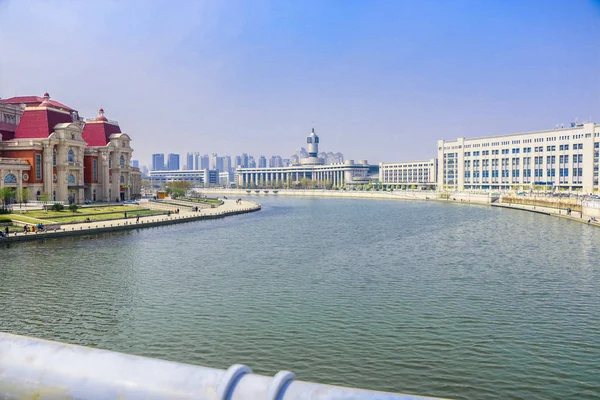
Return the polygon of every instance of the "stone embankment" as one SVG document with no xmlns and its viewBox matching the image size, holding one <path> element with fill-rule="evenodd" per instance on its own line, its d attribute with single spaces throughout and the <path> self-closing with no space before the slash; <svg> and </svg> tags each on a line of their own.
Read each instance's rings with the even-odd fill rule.
<svg viewBox="0 0 600 400">
<path fill-rule="evenodd" d="M 584 201 L 573 198 L 534 196 L 517 196 L 506 194 L 455 192 L 414 191 L 396 191 L 392 192 L 376 191 L 311 190 L 284 189 L 219 189 L 197 189 L 203 194 L 223 194 L 233 196 L 296 196 L 381 199 L 412 200 L 436 201 L 446 203 L 477 204 L 542 214 L 569 219 L 574 221 L 586 223 L 593 217 L 600 220 L 600 201 Z M 588 224 L 600 227 L 600 223 L 592 221 Z M 567 208 L 571 208 L 571 215 L 567 214 Z"/>
<path fill-rule="evenodd" d="M 55 229 L 44 232 L 26 233 L 21 232 L 15 233 L 11 233 L 7 238 L 0 238 L 0 244 L 7 243 L 38 240 L 78 235 L 88 235 L 160 226 L 195 221 L 220 218 L 233 215 L 248 213 L 260 210 L 261 206 L 253 201 L 243 200 L 239 204 L 234 200 L 225 200 L 222 204 L 214 208 L 202 208 L 197 212 L 181 209 L 178 214 L 152 216 L 140 217 L 138 222 L 135 217 L 133 218 L 115 220 L 61 225 Z M 168 210 L 175 210 L 178 205 L 170 205 L 164 204 L 161 209 Z"/>
</svg>

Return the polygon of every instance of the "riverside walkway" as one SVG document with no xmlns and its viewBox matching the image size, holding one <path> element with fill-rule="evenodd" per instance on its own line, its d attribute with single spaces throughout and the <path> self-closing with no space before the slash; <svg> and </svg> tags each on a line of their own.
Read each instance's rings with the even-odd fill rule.
<svg viewBox="0 0 600 400">
<path fill-rule="evenodd" d="M 261 209 L 260 205 L 252 201 L 244 200 L 238 203 L 234 200 L 223 200 L 224 203 L 214 208 L 200 208 L 197 212 L 181 207 L 179 213 L 172 212 L 170 216 L 166 215 L 142 216 L 138 221 L 136 217 L 132 217 L 115 220 L 103 221 L 97 221 L 86 223 L 68 224 L 64 224 L 57 228 L 43 232 L 36 231 L 27 233 L 21 232 L 11 233 L 8 237 L 0 238 L 0 243 L 7 243 L 29 241 L 79 235 L 90 235 L 100 233 L 120 231 L 167 225 L 202 220 L 221 218 L 228 216 L 253 212 Z M 179 207 L 176 205 L 172 205 L 171 209 L 174 210 Z"/>
</svg>

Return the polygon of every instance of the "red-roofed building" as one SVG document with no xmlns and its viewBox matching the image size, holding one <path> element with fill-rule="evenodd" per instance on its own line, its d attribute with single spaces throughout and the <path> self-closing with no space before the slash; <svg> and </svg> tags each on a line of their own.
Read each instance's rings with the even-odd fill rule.
<svg viewBox="0 0 600 400">
<path fill-rule="evenodd" d="M 82 203 L 86 199 L 94 201 L 120 201 L 135 198 L 140 194 L 141 177 L 140 170 L 129 165 L 133 150 L 130 146 L 130 137 L 122 132 L 117 122 L 107 120 L 102 109 L 95 120 L 84 121 L 74 109 L 51 99 L 47 92 L 43 97 L 27 96 L 0 99 L 0 187 L 28 188 L 31 198 L 39 199 L 44 194 L 57 201 Z"/>
</svg>

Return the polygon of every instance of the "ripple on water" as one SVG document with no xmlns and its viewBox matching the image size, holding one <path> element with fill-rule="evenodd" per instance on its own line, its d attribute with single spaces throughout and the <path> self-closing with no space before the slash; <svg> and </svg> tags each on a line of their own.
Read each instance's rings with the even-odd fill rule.
<svg viewBox="0 0 600 400">
<path fill-rule="evenodd" d="M 456 398 L 593 399 L 600 393 L 600 295 L 597 229 L 539 215 L 508 210 L 431 203 L 335 199 L 263 198 L 263 212 L 242 216 L 86 238 L 76 238 L 0 247 L 0 330 L 219 368 L 243 362 L 259 373 L 272 374 L 282 369 L 293 370 L 301 379 L 376 389 Z"/>
</svg>

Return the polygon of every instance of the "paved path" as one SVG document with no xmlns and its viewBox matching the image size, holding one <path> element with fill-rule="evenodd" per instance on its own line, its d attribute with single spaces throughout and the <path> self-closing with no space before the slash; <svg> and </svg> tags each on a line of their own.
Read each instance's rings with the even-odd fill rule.
<svg viewBox="0 0 600 400">
<path fill-rule="evenodd" d="M 178 214 L 172 213 L 171 216 L 164 215 L 148 216 L 140 217 L 138 223 L 135 216 L 131 218 L 106 221 L 98 221 L 87 223 L 67 224 L 61 225 L 59 229 L 46 232 L 32 232 L 28 233 L 18 232 L 15 234 L 10 234 L 8 238 L 0 238 L 0 243 L 23 241 L 28 241 L 46 238 L 99 233 L 142 228 L 194 221 L 197 220 L 219 218 L 231 215 L 246 213 L 260 210 L 262 208 L 256 203 L 245 200 L 238 204 L 235 200 L 224 200 L 224 204 L 220 205 L 219 207 L 202 209 L 198 212 L 182 211 Z"/>
<path fill-rule="evenodd" d="M 518 210 L 541 213 L 553 216 L 571 220 L 578 222 L 584 223 L 588 223 L 590 216 L 585 215 L 578 211 L 572 211 L 571 215 L 567 215 L 567 211 L 564 209 L 558 209 L 558 208 L 529 205 L 516 204 L 502 203 L 493 203 L 492 206 L 497 207 L 506 208 Z M 593 222 L 593 221 L 588 224 L 600 227 L 600 222 Z"/>
</svg>

